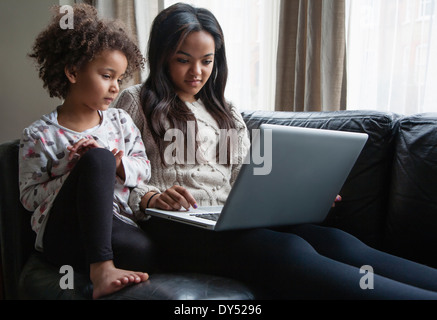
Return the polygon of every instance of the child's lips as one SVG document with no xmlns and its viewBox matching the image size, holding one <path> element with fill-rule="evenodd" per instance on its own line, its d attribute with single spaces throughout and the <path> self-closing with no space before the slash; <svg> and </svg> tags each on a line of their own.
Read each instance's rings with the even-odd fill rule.
<svg viewBox="0 0 437 320">
<path fill-rule="evenodd" d="M 201 84 L 201 80 L 196 79 L 194 80 L 188 80 L 186 81 L 190 86 L 195 87 L 196 87 Z"/>
</svg>

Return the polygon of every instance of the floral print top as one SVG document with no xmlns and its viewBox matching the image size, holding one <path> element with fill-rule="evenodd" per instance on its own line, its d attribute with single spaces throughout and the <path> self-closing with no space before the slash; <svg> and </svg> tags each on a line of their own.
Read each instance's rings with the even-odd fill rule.
<svg viewBox="0 0 437 320">
<path fill-rule="evenodd" d="M 77 157 L 69 161 L 69 152 L 67 148 L 83 138 L 93 138 L 101 146 L 111 151 L 115 148 L 125 152 L 122 161 L 125 172 L 125 181 L 117 177 L 115 185 L 113 208 L 116 216 L 125 222 L 134 224 L 137 219 L 128 204 L 131 188 L 147 184 L 150 178 L 150 163 L 147 157 L 141 134 L 129 115 L 121 109 L 110 108 L 106 111 L 100 111 L 101 121 L 99 125 L 84 132 L 75 132 L 59 125 L 57 121 L 57 110 L 43 116 L 24 130 L 20 141 L 19 162 L 19 177 L 20 199 L 26 209 L 33 212 L 31 219 L 31 225 L 37 236 L 35 246 L 37 250 L 43 251 L 42 237 L 46 221 L 54 201 L 63 184 L 77 161 Z"/>
</svg>

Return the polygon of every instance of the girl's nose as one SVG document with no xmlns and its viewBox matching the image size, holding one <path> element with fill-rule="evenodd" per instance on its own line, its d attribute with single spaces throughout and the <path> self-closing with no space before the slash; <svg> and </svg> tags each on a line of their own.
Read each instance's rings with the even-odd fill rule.
<svg viewBox="0 0 437 320">
<path fill-rule="evenodd" d="M 114 93 L 118 93 L 119 91 L 119 83 L 117 79 L 115 82 L 114 81 L 110 88 L 110 91 Z"/>
<path fill-rule="evenodd" d="M 202 73 L 200 64 L 197 63 L 192 66 L 191 71 L 192 75 L 198 76 L 196 75 L 201 75 L 201 73 Z"/>
</svg>

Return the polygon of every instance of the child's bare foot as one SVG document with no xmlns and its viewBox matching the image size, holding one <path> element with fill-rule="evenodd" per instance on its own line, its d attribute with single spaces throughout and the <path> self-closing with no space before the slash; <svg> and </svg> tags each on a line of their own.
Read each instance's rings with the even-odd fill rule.
<svg viewBox="0 0 437 320">
<path fill-rule="evenodd" d="M 131 271 L 116 268 L 114 265 L 112 260 L 104 261 L 105 262 L 94 263 L 90 265 L 90 278 L 93 284 L 93 299 L 97 299 L 101 297 L 115 292 L 129 285 L 146 281 L 149 277 L 147 273 Z"/>
</svg>

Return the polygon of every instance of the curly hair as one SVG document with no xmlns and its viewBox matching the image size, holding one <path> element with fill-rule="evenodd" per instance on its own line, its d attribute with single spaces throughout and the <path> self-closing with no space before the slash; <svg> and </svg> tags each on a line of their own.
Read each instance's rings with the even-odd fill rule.
<svg viewBox="0 0 437 320">
<path fill-rule="evenodd" d="M 135 42 L 125 29 L 124 25 L 119 20 L 104 20 L 99 18 L 97 11 L 93 6 L 81 3 L 73 6 L 74 27 L 70 29 L 61 29 L 60 22 L 64 14 L 60 14 L 60 6 L 53 6 L 53 19 L 46 29 L 41 32 L 36 39 L 29 57 L 35 59 L 39 72 L 39 76 L 42 80 L 51 97 L 65 98 L 69 88 L 69 82 L 65 74 L 65 68 L 81 68 L 104 50 L 118 50 L 124 53 L 129 63 L 124 78 L 129 78 L 136 70 L 144 67 L 145 60 Z"/>
</svg>

